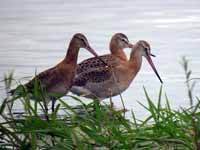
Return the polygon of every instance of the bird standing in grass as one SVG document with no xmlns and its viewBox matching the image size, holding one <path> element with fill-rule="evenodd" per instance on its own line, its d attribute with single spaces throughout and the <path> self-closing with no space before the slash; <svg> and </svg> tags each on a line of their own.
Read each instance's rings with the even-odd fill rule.
<svg viewBox="0 0 200 150">
<path fill-rule="evenodd" d="M 90 98 L 99 98 L 100 100 L 117 94 L 115 88 L 117 88 L 114 80 L 112 75 L 113 71 L 117 70 L 125 65 L 128 61 L 126 55 L 123 50 L 126 48 L 132 48 L 132 43 L 131 45 L 126 35 L 122 33 L 117 33 L 111 38 L 110 45 L 110 50 L 111 54 L 106 54 L 99 57 L 111 67 L 105 67 L 105 66 L 100 60 L 95 58 L 95 57 L 87 59 L 80 63 L 77 68 L 77 73 L 75 77 L 73 85 L 70 91 L 78 95 L 81 95 Z"/>
<path fill-rule="evenodd" d="M 65 57 L 62 61 L 55 66 L 49 69 L 42 72 L 36 76 L 30 81 L 23 86 L 23 87 L 26 91 L 32 95 L 33 95 L 35 82 L 37 81 L 39 86 L 40 87 L 38 88 L 48 94 L 45 98 L 46 103 L 48 103 L 52 100 L 52 111 L 54 110 L 54 106 L 56 99 L 66 94 L 71 87 L 76 73 L 77 61 L 79 50 L 80 48 L 84 48 L 88 50 L 90 52 L 96 57 L 97 55 L 95 51 L 91 48 L 87 39 L 83 34 L 79 33 L 78 33 L 73 36 L 73 37 L 70 42 L 69 45 L 66 56 Z M 20 91 L 20 87 L 17 87 L 17 88 L 10 91 L 11 94 L 14 94 L 19 95 Z M 52 96 L 55 95 L 57 96 Z"/>
<path fill-rule="evenodd" d="M 84 61 L 78 65 L 77 70 L 77 74 L 71 90 L 74 94 L 82 95 L 89 98 L 93 98 L 95 97 L 101 100 L 120 94 L 127 89 L 139 71 L 141 67 L 142 61 L 142 56 L 144 56 L 148 61 L 161 83 L 163 83 L 152 61 L 151 56 L 155 57 L 155 55 L 151 54 L 151 50 L 150 46 L 147 42 L 142 40 L 133 45 L 130 45 L 127 38 L 121 34 L 118 36 L 114 36 L 111 41 L 110 46 L 111 54 L 100 56 L 107 64 L 112 67 L 104 67 L 99 60 L 95 58 L 91 58 Z M 125 55 L 122 49 L 127 47 L 132 47 L 132 49 L 129 60 L 127 60 Z M 86 68 L 87 64 L 91 66 Z"/>
</svg>

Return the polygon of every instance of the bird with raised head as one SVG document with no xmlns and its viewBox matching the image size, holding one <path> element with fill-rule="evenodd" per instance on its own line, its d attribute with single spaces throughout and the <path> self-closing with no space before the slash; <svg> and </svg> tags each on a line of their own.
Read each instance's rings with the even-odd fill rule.
<svg viewBox="0 0 200 150">
<path fill-rule="evenodd" d="M 126 48 L 132 48 L 133 45 L 130 43 L 126 35 L 122 33 L 117 33 L 112 36 L 110 43 L 110 50 L 111 54 L 106 54 L 99 57 L 110 67 L 105 66 L 102 62 L 94 57 L 92 58 L 87 59 L 82 62 L 78 64 L 77 69 L 77 74 L 76 74 L 72 88 L 69 90 L 75 94 L 91 98 L 98 97 L 96 98 L 103 99 L 111 96 L 113 95 L 109 92 L 115 89 L 115 81 L 113 80 L 112 73 L 113 69 L 119 68 L 123 65 L 127 63 L 128 60 L 123 50 Z"/>
<path fill-rule="evenodd" d="M 144 56 L 148 61 L 161 83 L 163 83 L 152 61 L 151 57 L 156 55 L 151 54 L 151 50 L 150 46 L 147 42 L 142 40 L 133 45 L 128 44 L 128 41 L 126 37 L 126 42 L 123 40 L 116 42 L 114 47 L 111 39 L 111 54 L 109 55 L 99 56 L 112 67 L 103 67 L 102 65 L 98 65 L 100 61 L 94 61 L 97 59 L 91 58 L 86 60 L 79 64 L 77 74 L 74 81 L 71 91 L 76 94 L 82 95 L 89 98 L 93 98 L 95 97 L 101 100 L 120 94 L 127 89 L 139 71 L 141 67 L 142 61 L 142 56 Z M 132 47 L 132 49 L 129 60 L 127 60 L 121 48 Z M 84 69 L 83 65 L 88 63 L 92 65 L 92 69 Z M 118 43 L 124 43 L 124 47 L 117 48 L 120 44 Z M 113 47 L 117 49 L 122 52 L 114 53 L 115 49 L 112 49 Z"/>
</svg>

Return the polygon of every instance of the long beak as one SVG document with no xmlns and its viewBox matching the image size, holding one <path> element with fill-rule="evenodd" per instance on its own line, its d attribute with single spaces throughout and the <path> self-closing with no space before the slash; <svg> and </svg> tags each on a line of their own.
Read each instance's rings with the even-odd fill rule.
<svg viewBox="0 0 200 150">
<path fill-rule="evenodd" d="M 155 55 L 151 54 L 149 56 L 148 54 L 146 58 L 153 70 L 157 76 L 161 83 L 162 85 L 163 82 L 157 71 L 155 66 L 151 58 L 151 56 L 155 57 Z"/>
<path fill-rule="evenodd" d="M 102 59 L 101 59 L 95 51 L 96 50 L 92 49 L 89 45 L 86 49 L 90 52 L 101 61 L 104 65 L 108 66 L 108 64 Z"/>
</svg>

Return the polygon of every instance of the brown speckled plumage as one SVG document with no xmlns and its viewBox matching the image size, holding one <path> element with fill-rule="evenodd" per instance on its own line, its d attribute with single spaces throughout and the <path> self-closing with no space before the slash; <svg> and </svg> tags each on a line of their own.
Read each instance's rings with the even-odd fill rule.
<svg viewBox="0 0 200 150">
<path fill-rule="evenodd" d="M 69 90 L 78 95 L 82 95 L 86 97 L 98 97 L 99 99 L 103 99 L 110 96 L 110 88 L 112 91 L 112 87 L 108 85 L 114 85 L 114 82 L 112 76 L 113 73 L 111 68 L 106 66 L 96 58 L 89 58 L 78 64 L 77 69 L 77 73 L 75 77 L 73 85 L 74 86 Z M 111 54 L 100 56 L 101 59 L 115 70 L 116 68 L 121 67 L 121 64 L 123 64 L 128 61 L 128 60 L 123 50 L 125 48 L 132 47 L 132 46 L 129 42 L 127 36 L 121 33 L 116 33 L 112 38 L 110 44 L 110 48 Z"/>
<path fill-rule="evenodd" d="M 96 97 L 100 100 L 114 96 L 119 94 L 126 90 L 129 86 L 139 71 L 141 67 L 142 61 L 142 56 L 146 57 L 147 59 L 151 59 L 150 56 L 154 56 L 150 53 L 150 45 L 145 41 L 140 41 L 133 45 L 132 44 L 132 49 L 129 60 L 123 59 L 124 51 L 120 50 L 121 54 L 121 58 L 118 50 L 117 57 L 115 54 L 111 53 L 110 55 L 100 56 L 107 63 L 112 66 L 112 70 L 110 67 L 105 67 L 93 58 L 88 59 L 79 64 L 77 68 L 77 72 L 71 91 L 76 94 L 91 98 Z M 155 66 L 150 63 L 150 64 L 154 70 L 154 71 L 159 78 L 162 84 L 162 81 L 159 76 L 155 68 Z M 90 66 L 92 63 L 92 67 L 84 68 L 84 66 L 87 62 Z"/>
<path fill-rule="evenodd" d="M 90 71 L 79 73 L 79 77 L 75 79 L 74 83 L 73 84 L 77 86 L 84 86 L 89 82 L 95 82 L 93 83 L 103 82 L 107 80 L 111 77 L 112 73 L 111 74 L 110 68 L 106 67 L 108 68 L 103 67 L 99 67 L 96 69 L 91 69 Z"/>
</svg>

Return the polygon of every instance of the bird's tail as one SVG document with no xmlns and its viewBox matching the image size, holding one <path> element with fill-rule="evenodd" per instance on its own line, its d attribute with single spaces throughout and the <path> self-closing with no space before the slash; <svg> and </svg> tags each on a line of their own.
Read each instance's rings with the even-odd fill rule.
<svg viewBox="0 0 200 150">
<path fill-rule="evenodd" d="M 9 91 L 8 92 L 8 93 L 10 96 L 14 95 L 14 94 L 16 90 L 17 89 L 13 89 Z"/>
<path fill-rule="evenodd" d="M 22 95 L 25 91 L 26 90 L 24 86 L 22 85 L 20 85 L 14 89 L 10 89 L 12 90 L 8 91 L 8 95 L 11 96 L 15 95 L 18 96 Z"/>
</svg>

